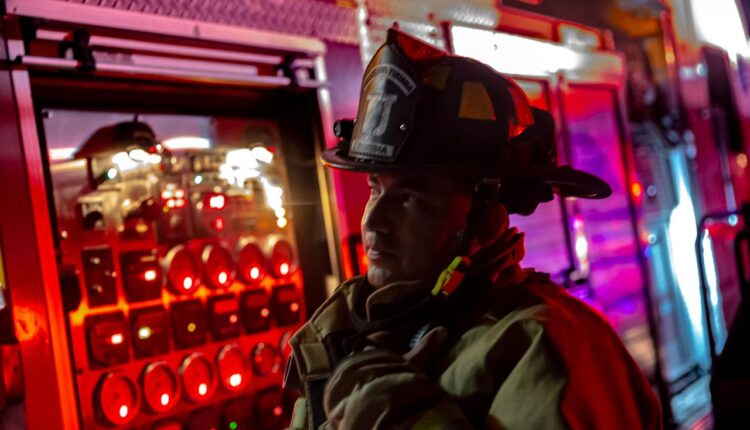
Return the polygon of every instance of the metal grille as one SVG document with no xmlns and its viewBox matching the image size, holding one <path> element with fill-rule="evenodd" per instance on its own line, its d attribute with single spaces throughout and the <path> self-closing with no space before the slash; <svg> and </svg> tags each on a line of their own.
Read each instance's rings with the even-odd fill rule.
<svg viewBox="0 0 750 430">
<path fill-rule="evenodd" d="M 359 43 L 357 25 L 356 10 L 353 6 L 353 2 L 320 0 L 214 0 L 210 1 L 200 0 L 57 0 L 90 5 L 112 8 L 221 24 L 232 25 L 296 35 L 317 37 L 332 42 L 357 45 Z"/>
</svg>

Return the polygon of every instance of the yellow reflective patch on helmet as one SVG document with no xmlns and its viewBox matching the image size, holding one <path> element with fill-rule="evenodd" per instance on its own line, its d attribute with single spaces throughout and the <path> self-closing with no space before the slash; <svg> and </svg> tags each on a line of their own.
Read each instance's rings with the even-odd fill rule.
<svg viewBox="0 0 750 430">
<path fill-rule="evenodd" d="M 439 90 L 443 90 L 444 89 L 449 75 L 451 71 L 449 67 L 443 66 L 438 66 L 429 71 L 423 79 L 423 85 L 430 86 Z"/>
<path fill-rule="evenodd" d="M 463 84 L 461 101 L 459 111 L 459 118 L 486 120 L 495 120 L 496 118 L 492 102 L 483 84 L 479 82 L 464 82 Z"/>
</svg>

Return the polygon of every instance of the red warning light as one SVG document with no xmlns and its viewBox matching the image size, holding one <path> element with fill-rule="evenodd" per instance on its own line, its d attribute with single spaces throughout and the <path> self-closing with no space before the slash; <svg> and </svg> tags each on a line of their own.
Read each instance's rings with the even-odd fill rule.
<svg viewBox="0 0 750 430">
<path fill-rule="evenodd" d="M 218 232 L 220 232 L 224 229 L 225 223 L 223 217 L 219 216 L 214 219 L 212 223 L 212 227 Z"/>
<path fill-rule="evenodd" d="M 254 242 L 243 242 L 241 246 L 238 257 L 238 272 L 245 282 L 252 284 L 256 284 L 264 278 L 265 274 L 265 258 L 260 248 Z"/>
<path fill-rule="evenodd" d="M 207 244 L 201 253 L 201 260 L 203 264 L 205 276 L 209 285 L 213 288 L 227 288 L 233 283 L 235 276 L 235 265 L 231 253 L 219 244 Z"/>
<path fill-rule="evenodd" d="M 273 415 L 277 417 L 281 416 L 283 413 L 283 408 L 280 406 L 275 406 L 273 410 Z"/>
<path fill-rule="evenodd" d="M 295 269 L 293 261 L 294 261 L 294 255 L 290 244 L 284 240 L 280 240 L 275 243 L 271 252 L 271 260 L 274 274 L 279 277 L 285 277 L 291 274 Z"/>
<path fill-rule="evenodd" d="M 260 315 L 264 318 L 266 318 L 270 315 L 270 311 L 268 308 L 264 308 L 260 311 Z"/>
<path fill-rule="evenodd" d="M 225 388 L 230 391 L 237 391 L 245 386 L 247 382 L 246 376 L 249 369 L 248 368 L 244 354 L 237 346 L 227 345 L 219 352 L 217 359 L 217 363 L 221 381 Z"/>
<path fill-rule="evenodd" d="M 162 261 L 162 263 L 166 272 L 169 285 L 174 293 L 181 294 L 192 293 L 198 288 L 200 281 L 200 267 L 190 251 L 182 245 L 178 245 L 170 250 Z"/>
<path fill-rule="evenodd" d="M 290 304 L 290 311 L 292 312 L 296 312 L 298 311 L 300 307 L 298 303 L 296 302 L 294 302 Z"/>
</svg>

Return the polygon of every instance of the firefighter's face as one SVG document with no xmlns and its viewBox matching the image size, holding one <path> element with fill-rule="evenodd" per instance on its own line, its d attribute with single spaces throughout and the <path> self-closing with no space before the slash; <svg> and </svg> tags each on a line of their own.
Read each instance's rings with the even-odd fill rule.
<svg viewBox="0 0 750 430">
<path fill-rule="evenodd" d="M 371 192 L 362 220 L 361 228 L 365 251 L 369 260 L 367 278 L 372 287 L 378 288 L 393 282 L 419 280 L 437 276 L 450 262 L 455 255 L 465 223 L 471 200 L 471 193 L 454 178 L 419 174 L 400 174 L 369 174 L 368 181 Z"/>
</svg>

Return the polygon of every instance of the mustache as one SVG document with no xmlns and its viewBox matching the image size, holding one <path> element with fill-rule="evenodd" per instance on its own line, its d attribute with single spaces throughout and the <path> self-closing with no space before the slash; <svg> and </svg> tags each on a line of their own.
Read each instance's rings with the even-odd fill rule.
<svg viewBox="0 0 750 430">
<path fill-rule="evenodd" d="M 395 255 L 397 248 L 396 244 L 391 240 L 381 235 L 374 233 L 367 233 L 365 236 L 363 244 L 364 244 L 365 249 L 373 249 L 378 252 Z"/>
</svg>

